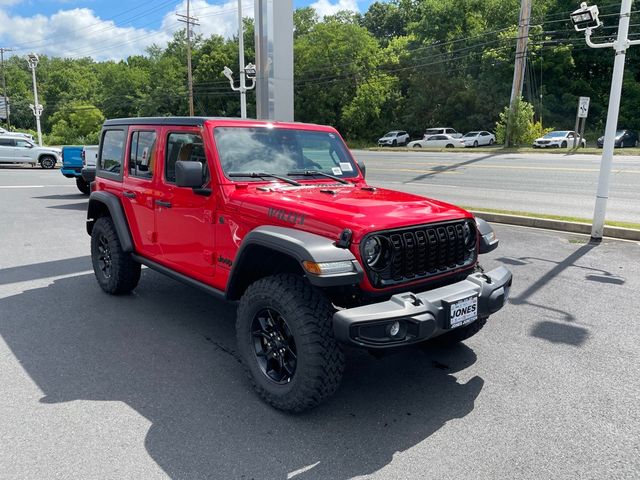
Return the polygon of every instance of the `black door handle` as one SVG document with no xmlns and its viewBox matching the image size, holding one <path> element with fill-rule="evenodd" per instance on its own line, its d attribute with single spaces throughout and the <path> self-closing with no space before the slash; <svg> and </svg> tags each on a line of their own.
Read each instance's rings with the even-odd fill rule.
<svg viewBox="0 0 640 480">
<path fill-rule="evenodd" d="M 128 198 L 136 198 L 136 193 L 134 192 L 128 191 L 124 191 L 122 195 Z"/>
<path fill-rule="evenodd" d="M 159 200 L 155 200 L 155 204 L 166 208 L 171 208 L 172 205 L 171 202 Z"/>
</svg>

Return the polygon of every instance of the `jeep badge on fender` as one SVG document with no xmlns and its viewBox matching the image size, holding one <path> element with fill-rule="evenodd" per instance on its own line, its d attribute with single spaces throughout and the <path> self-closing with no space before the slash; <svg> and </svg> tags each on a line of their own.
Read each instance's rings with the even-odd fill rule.
<svg viewBox="0 0 640 480">
<path fill-rule="evenodd" d="M 435 337 L 449 344 L 462 341 L 477 333 L 491 315 L 505 306 L 513 278 L 505 266 L 483 272 L 477 258 L 499 246 L 493 228 L 463 209 L 416 195 L 367 186 L 363 166 L 357 164 L 336 129 L 326 126 L 246 120 L 192 117 L 109 119 L 103 125 L 95 174 L 87 214 L 93 267 L 99 286 L 110 295 L 127 294 L 138 286 L 142 264 L 225 300 L 239 302 L 236 324 L 237 349 L 254 390 L 269 404 L 284 411 L 299 412 L 312 408 L 337 391 L 344 370 L 343 344 L 376 351 L 424 343 Z"/>
</svg>

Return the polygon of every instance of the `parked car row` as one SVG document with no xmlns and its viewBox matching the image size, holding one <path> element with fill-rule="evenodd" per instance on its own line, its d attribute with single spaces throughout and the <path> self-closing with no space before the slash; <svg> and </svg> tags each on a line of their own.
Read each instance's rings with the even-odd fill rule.
<svg viewBox="0 0 640 480">
<path fill-rule="evenodd" d="M 406 131 L 397 130 L 388 132 L 378 140 L 378 146 L 406 146 L 410 148 L 450 148 L 473 147 L 488 145 L 493 145 L 495 142 L 495 137 L 492 133 L 485 131 L 473 131 L 463 135 L 452 128 L 448 127 L 427 128 L 422 139 L 411 141 L 409 135 Z"/>
</svg>

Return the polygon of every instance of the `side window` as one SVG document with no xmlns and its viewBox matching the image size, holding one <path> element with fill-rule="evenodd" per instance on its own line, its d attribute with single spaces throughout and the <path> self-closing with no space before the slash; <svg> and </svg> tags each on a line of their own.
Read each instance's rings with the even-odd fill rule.
<svg viewBox="0 0 640 480">
<path fill-rule="evenodd" d="M 19 147 L 24 148 L 28 148 L 30 145 L 30 143 L 24 140 L 15 140 L 16 146 Z"/>
<path fill-rule="evenodd" d="M 14 145 L 14 139 L 0 138 L 0 146 L 9 147 L 13 147 Z"/>
<path fill-rule="evenodd" d="M 155 164 L 156 142 L 156 131 L 134 131 L 131 138 L 129 165 L 129 175 L 147 178 L 152 178 Z"/>
<path fill-rule="evenodd" d="M 208 170 L 203 141 L 200 135 L 189 133 L 170 133 L 167 140 L 165 168 L 165 178 L 168 183 L 175 183 L 175 165 L 178 160 L 183 161 L 198 161 L 204 165 L 206 184 L 208 180 Z"/>
<path fill-rule="evenodd" d="M 122 130 L 108 130 L 104 132 L 102 140 L 100 163 L 100 168 L 102 171 L 114 174 L 120 174 L 122 165 L 125 140 L 125 132 Z"/>
</svg>

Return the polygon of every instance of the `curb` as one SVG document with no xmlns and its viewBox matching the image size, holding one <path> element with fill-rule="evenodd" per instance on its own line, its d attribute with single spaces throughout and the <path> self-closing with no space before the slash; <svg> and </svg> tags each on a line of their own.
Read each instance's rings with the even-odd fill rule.
<svg viewBox="0 0 640 480">
<path fill-rule="evenodd" d="M 473 215 L 481 218 L 489 222 L 539 228 L 590 235 L 591 233 L 591 225 L 589 224 L 532 217 L 484 212 L 475 210 L 469 210 Z M 605 226 L 604 233 L 604 237 L 636 241 L 640 241 L 640 230 L 619 227 Z"/>
</svg>

